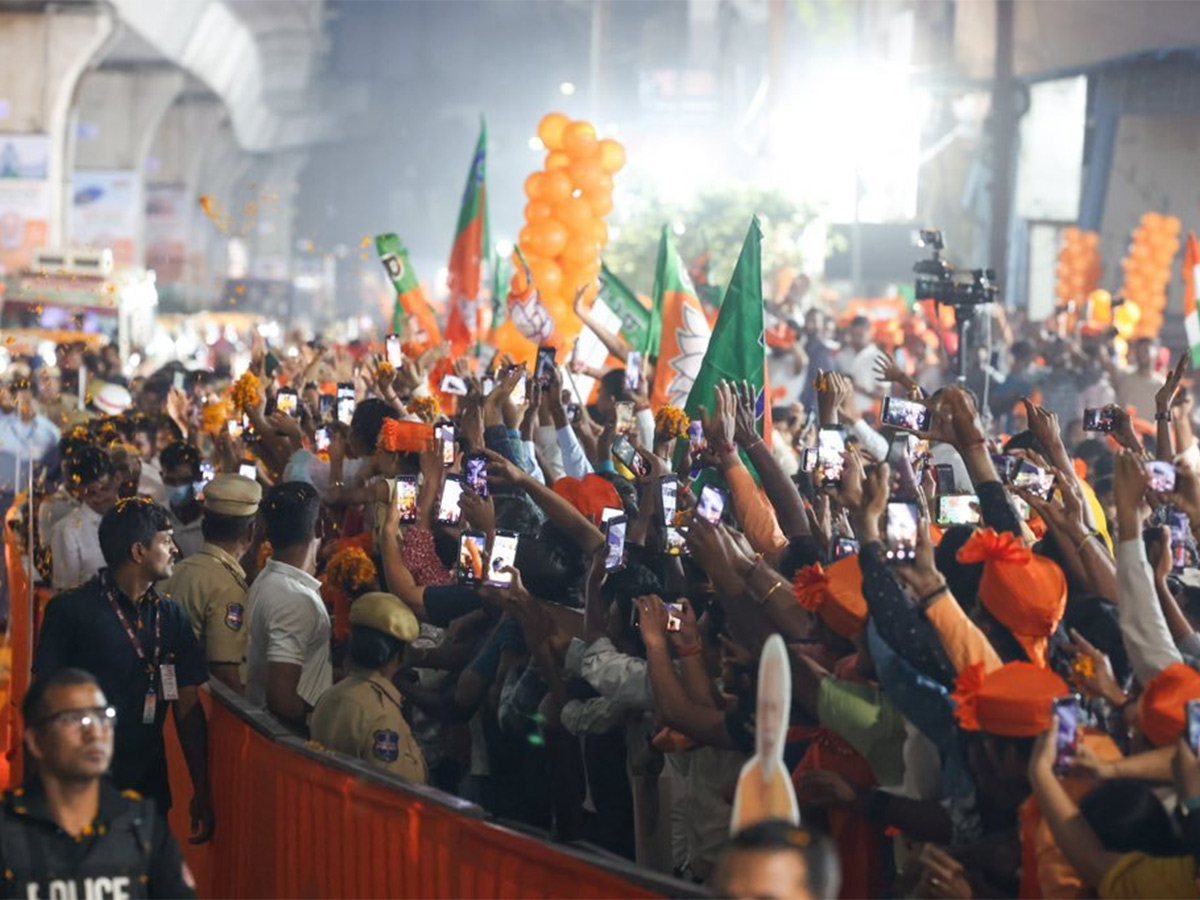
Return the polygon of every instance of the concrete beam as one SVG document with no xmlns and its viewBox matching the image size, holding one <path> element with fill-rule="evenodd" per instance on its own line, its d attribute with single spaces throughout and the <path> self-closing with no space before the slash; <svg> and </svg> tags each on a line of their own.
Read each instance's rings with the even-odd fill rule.
<svg viewBox="0 0 1200 900">
<path fill-rule="evenodd" d="M 76 121 L 82 126 L 77 137 L 74 164 L 76 168 L 131 169 L 140 171 L 164 116 L 185 86 L 187 76 L 179 69 L 123 70 L 102 69 L 90 72 L 84 76 L 79 87 L 75 108 Z"/>
</svg>

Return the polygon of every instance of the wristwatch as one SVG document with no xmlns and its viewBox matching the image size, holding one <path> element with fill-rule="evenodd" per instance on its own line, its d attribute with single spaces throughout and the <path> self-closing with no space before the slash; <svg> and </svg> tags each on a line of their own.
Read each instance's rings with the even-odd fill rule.
<svg viewBox="0 0 1200 900">
<path fill-rule="evenodd" d="M 1172 419 L 1172 415 L 1169 409 L 1165 411 L 1156 411 L 1154 418 L 1157 421 L 1161 421 L 1170 422 Z"/>
</svg>

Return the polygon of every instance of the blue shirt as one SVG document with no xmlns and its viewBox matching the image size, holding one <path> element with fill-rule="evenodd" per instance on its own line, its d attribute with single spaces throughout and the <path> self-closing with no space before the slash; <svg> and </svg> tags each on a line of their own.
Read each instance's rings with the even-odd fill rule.
<svg viewBox="0 0 1200 900">
<path fill-rule="evenodd" d="M 30 458 L 35 466 L 43 464 L 56 448 L 60 437 L 59 429 L 39 413 L 28 423 L 21 421 L 19 413 L 0 414 L 0 493 L 15 493 L 23 489 L 28 483 Z"/>
</svg>

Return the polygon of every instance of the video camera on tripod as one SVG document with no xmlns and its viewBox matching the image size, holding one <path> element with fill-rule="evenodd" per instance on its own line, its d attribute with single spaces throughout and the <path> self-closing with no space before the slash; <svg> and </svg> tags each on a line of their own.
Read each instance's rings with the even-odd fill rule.
<svg viewBox="0 0 1200 900">
<path fill-rule="evenodd" d="M 915 296 L 917 300 L 932 299 L 938 303 L 956 307 L 980 305 L 997 301 L 999 287 L 995 282 L 995 272 L 991 269 L 978 269 L 961 271 L 940 256 L 945 244 L 938 229 L 921 229 L 920 234 L 920 245 L 932 248 L 932 253 L 929 259 L 919 261 L 912 267 L 915 274 Z"/>
</svg>

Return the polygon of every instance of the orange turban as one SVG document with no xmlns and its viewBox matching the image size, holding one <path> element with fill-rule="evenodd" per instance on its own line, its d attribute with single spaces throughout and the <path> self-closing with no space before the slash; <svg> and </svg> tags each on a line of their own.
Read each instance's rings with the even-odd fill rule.
<svg viewBox="0 0 1200 900">
<path fill-rule="evenodd" d="M 433 427 L 425 422 L 408 421 L 386 418 L 378 436 L 377 447 L 388 452 L 405 453 L 418 453 L 433 447 Z"/>
<path fill-rule="evenodd" d="M 1057 564 L 1047 558 L 1034 554 L 1020 539 L 1008 532 L 999 534 L 989 528 L 978 531 L 958 550 L 956 557 L 960 563 L 984 563 L 984 569 L 979 590 L 980 599 L 985 609 L 1010 631 L 1026 651 L 1031 662 L 1045 667 L 1049 635 L 1053 633 L 1066 611 L 1067 580 Z"/>
<path fill-rule="evenodd" d="M 1200 699 L 1200 673 L 1184 663 L 1176 663 L 1167 667 L 1152 679 L 1146 686 L 1140 702 L 1138 726 L 1150 742 L 1156 746 L 1165 746 L 1176 740 L 1183 732 L 1186 726 L 1185 705 L 1189 700 Z"/>
<path fill-rule="evenodd" d="M 565 499 L 597 526 L 601 525 L 603 508 L 613 508 L 623 510 L 623 504 L 613 484 L 599 475 L 589 473 L 582 479 L 567 476 L 557 479 L 553 484 L 553 490 Z"/>
<path fill-rule="evenodd" d="M 959 675 L 952 698 L 957 704 L 955 713 L 961 727 L 970 731 L 980 731 L 1003 737 L 1035 737 L 1051 727 L 1053 714 L 1052 701 L 1070 694 L 1069 686 L 1050 669 L 1023 662 L 1013 662 L 986 674 L 983 663 L 977 663 L 963 670 Z"/>
<path fill-rule="evenodd" d="M 866 622 L 868 612 L 862 589 L 863 578 L 857 554 L 843 558 L 831 564 L 826 572 L 819 563 L 798 570 L 793 581 L 793 590 L 801 606 L 818 615 L 829 628 L 841 636 L 850 639 L 860 632 Z"/>
</svg>

